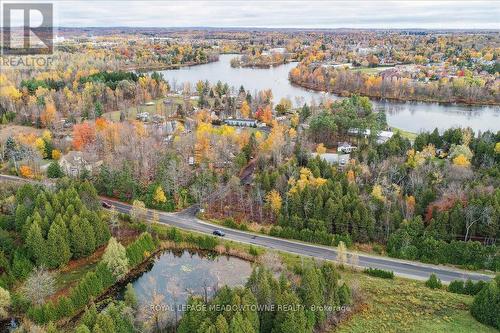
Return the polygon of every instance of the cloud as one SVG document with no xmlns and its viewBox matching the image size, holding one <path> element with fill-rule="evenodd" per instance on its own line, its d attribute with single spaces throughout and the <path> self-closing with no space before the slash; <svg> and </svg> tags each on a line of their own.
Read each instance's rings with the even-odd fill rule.
<svg viewBox="0 0 500 333">
<path fill-rule="evenodd" d="M 500 5 L 498 1 L 261 1 L 110 1 L 54 1 L 56 25 L 74 27 L 92 26 L 107 27 L 113 26 L 146 27 L 260 27 L 283 28 L 446 28 L 464 29 L 466 28 L 499 29 Z"/>
</svg>

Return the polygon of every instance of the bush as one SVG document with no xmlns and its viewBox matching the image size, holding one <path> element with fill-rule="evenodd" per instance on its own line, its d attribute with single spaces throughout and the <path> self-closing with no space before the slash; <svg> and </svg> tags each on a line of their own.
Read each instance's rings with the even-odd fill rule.
<svg viewBox="0 0 500 333">
<path fill-rule="evenodd" d="M 482 288 L 482 289 L 475 297 L 470 309 L 472 316 L 480 322 L 500 329 L 500 276 L 497 276 L 495 280 L 490 282 Z"/>
<path fill-rule="evenodd" d="M 222 222 L 223 226 L 234 229 L 238 229 L 239 227 L 239 225 L 234 221 L 235 220 L 231 218 L 227 218 Z"/>
<path fill-rule="evenodd" d="M 259 255 L 259 252 L 257 248 L 253 246 L 250 246 L 249 250 L 249 254 L 255 257 Z"/>
<path fill-rule="evenodd" d="M 460 294 L 471 295 L 473 296 L 478 294 L 483 288 L 483 287 L 487 285 L 487 283 L 483 281 L 477 281 L 475 284 L 472 280 L 468 279 L 465 283 L 461 280 L 456 280 L 451 282 L 447 288 L 449 292 Z"/>
<path fill-rule="evenodd" d="M 450 292 L 460 294 L 464 294 L 464 282 L 461 280 L 455 280 L 449 283 L 447 290 Z"/>
<path fill-rule="evenodd" d="M 438 289 L 442 288 L 442 284 L 440 278 L 439 280 L 435 274 L 431 274 L 429 278 L 426 282 L 425 285 L 430 288 L 433 289 Z"/>
<path fill-rule="evenodd" d="M 374 268 L 368 268 L 364 270 L 364 274 L 365 273 L 371 276 L 388 279 L 392 279 L 394 278 L 394 274 L 393 271 L 388 271 L 380 269 Z"/>
</svg>

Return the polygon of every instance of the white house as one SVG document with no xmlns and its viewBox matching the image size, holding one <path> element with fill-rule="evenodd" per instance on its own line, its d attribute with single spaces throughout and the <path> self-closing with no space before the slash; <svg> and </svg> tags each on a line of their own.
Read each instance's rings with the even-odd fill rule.
<svg viewBox="0 0 500 333">
<path fill-rule="evenodd" d="M 223 122 L 226 124 L 231 126 L 250 127 L 257 127 L 258 125 L 258 121 L 254 119 L 227 119 Z"/>
</svg>

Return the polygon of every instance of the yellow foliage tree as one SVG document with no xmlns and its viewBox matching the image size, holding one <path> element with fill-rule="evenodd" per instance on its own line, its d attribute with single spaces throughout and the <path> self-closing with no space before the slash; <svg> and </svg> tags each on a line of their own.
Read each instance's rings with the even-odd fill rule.
<svg viewBox="0 0 500 333">
<path fill-rule="evenodd" d="M 495 145 L 495 152 L 496 154 L 500 154 L 500 142 L 497 142 Z"/>
<path fill-rule="evenodd" d="M 266 196 L 266 203 L 270 208 L 273 212 L 274 214 L 278 214 L 281 208 L 282 204 L 282 199 L 280 193 L 275 190 L 271 190 Z"/>
<path fill-rule="evenodd" d="M 321 143 L 317 145 L 316 149 L 316 153 L 321 154 L 319 155 L 326 153 L 326 148 L 323 143 Z"/>
<path fill-rule="evenodd" d="M 414 211 L 416 202 L 415 197 L 412 195 L 408 196 L 407 195 L 405 202 L 406 200 L 406 205 L 407 211 L 409 215 L 412 215 Z"/>
<path fill-rule="evenodd" d="M 371 195 L 372 195 L 372 197 L 378 200 L 384 202 L 385 200 L 385 196 L 384 198 L 382 187 L 378 184 L 373 187 Z"/>
<path fill-rule="evenodd" d="M 55 106 L 53 102 L 48 102 L 46 105 L 45 109 L 42 113 L 40 117 L 43 125 L 46 127 L 51 127 L 56 119 L 56 110 Z"/>
<path fill-rule="evenodd" d="M 153 201 L 158 204 L 163 203 L 165 203 L 167 200 L 166 196 L 161 186 L 158 186 L 155 190 L 153 197 Z"/>
<path fill-rule="evenodd" d="M 243 118 L 248 118 L 250 115 L 250 107 L 247 101 L 245 99 L 242 103 L 241 107 L 240 112 Z"/>
<path fill-rule="evenodd" d="M 47 158 L 47 156 L 45 148 L 45 141 L 41 138 L 37 138 L 35 141 L 35 146 L 43 158 Z"/>
<path fill-rule="evenodd" d="M 299 119 L 300 119 L 298 114 L 294 114 L 291 118 L 290 121 L 291 121 L 291 125 L 294 129 L 295 128 L 297 127 L 299 123 Z"/>
<path fill-rule="evenodd" d="M 291 186 L 289 193 L 293 194 L 303 190 L 307 185 L 318 187 L 323 185 L 328 181 L 325 179 L 320 177 L 316 178 L 312 173 L 310 169 L 303 167 L 300 171 L 299 179 L 295 180 L 294 178 L 290 178 L 289 183 Z"/>
<path fill-rule="evenodd" d="M 460 154 L 453 159 L 453 164 L 459 166 L 464 167 L 468 167 L 470 164 L 469 160 L 467 158 L 464 154 Z"/>
<path fill-rule="evenodd" d="M 59 160 L 61 156 L 61 154 L 60 150 L 56 149 L 55 149 L 53 150 L 52 151 L 52 159 L 57 160 Z"/>
</svg>

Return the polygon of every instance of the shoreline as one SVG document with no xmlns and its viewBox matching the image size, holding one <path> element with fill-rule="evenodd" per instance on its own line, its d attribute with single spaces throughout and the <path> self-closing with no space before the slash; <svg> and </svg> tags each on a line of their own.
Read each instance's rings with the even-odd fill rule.
<svg viewBox="0 0 500 333">
<path fill-rule="evenodd" d="M 406 99 L 394 97 L 384 97 L 372 95 L 364 94 L 357 92 L 344 91 L 344 92 L 327 91 L 323 89 L 317 87 L 313 85 L 302 82 L 295 81 L 288 77 L 289 81 L 292 85 L 313 91 L 327 93 L 335 95 L 338 97 L 348 97 L 355 94 L 375 100 L 380 101 L 384 101 L 384 100 L 396 102 L 417 102 L 424 103 L 437 104 L 446 106 L 453 105 L 470 106 L 474 106 L 495 107 L 500 106 L 500 102 L 491 102 L 487 103 L 479 102 L 455 101 L 446 101 L 431 99 Z"/>
</svg>

